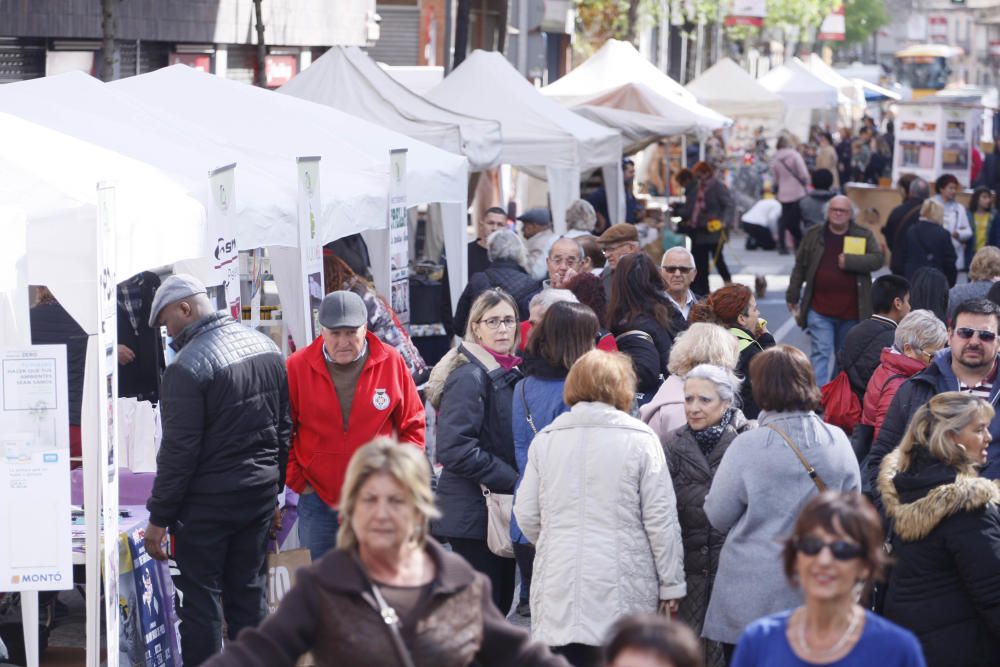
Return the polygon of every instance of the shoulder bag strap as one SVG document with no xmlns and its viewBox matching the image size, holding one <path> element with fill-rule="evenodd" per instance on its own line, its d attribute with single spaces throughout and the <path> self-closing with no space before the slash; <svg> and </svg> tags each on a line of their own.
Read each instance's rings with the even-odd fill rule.
<svg viewBox="0 0 1000 667">
<path fill-rule="evenodd" d="M 369 604 L 374 604 L 389 632 L 390 638 L 401 667 L 415 667 L 409 650 L 406 646 L 399 628 L 400 620 L 394 608 L 389 606 L 377 585 L 369 579 L 369 583 L 372 599 L 367 600 Z"/>
<path fill-rule="evenodd" d="M 529 407 L 526 398 L 525 387 L 526 379 L 520 383 L 520 395 L 524 411 L 526 416 L 526 420 L 535 436 L 538 432 L 531 415 Z"/>
<path fill-rule="evenodd" d="M 827 486 L 813 466 L 808 461 L 797 446 L 789 437 L 785 432 L 775 425 L 769 423 L 768 427 L 784 439 L 798 459 L 820 492 L 826 491 Z"/>
<path fill-rule="evenodd" d="M 639 338 L 655 345 L 652 336 L 648 333 L 644 331 L 635 329 L 623 332 L 615 337 L 616 344 L 623 339 L 630 337 L 639 337 Z"/>
</svg>

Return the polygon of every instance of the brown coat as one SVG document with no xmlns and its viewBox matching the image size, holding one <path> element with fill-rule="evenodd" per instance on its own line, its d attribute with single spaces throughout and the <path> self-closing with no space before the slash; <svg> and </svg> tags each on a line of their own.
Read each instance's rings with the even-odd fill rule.
<svg viewBox="0 0 1000 667">
<path fill-rule="evenodd" d="M 396 656 L 387 626 L 370 602 L 366 575 L 352 553 L 338 549 L 330 553 L 299 574 L 296 585 L 285 597 L 277 611 L 258 628 L 243 630 L 236 641 L 227 644 L 224 652 L 207 663 L 205 667 L 292 667 L 307 650 L 312 652 L 317 667 L 394 666 L 401 664 Z M 429 538 L 426 548 L 437 568 L 431 596 L 421 609 L 415 627 L 401 629 L 415 667 L 466 667 L 474 662 L 482 667 L 523 666 L 569 667 L 562 658 L 551 655 L 546 647 L 531 641 L 527 632 L 508 623 L 492 603 L 489 580 Z"/>
</svg>

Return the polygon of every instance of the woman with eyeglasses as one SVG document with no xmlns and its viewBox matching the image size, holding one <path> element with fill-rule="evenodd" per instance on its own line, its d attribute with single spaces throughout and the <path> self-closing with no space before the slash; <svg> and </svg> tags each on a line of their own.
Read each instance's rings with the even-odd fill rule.
<svg viewBox="0 0 1000 667">
<path fill-rule="evenodd" d="M 514 452 L 511 411 L 515 385 L 522 377 L 519 369 L 522 359 L 514 355 L 519 339 L 517 304 L 509 294 L 498 288 L 485 291 L 473 302 L 463 342 L 448 352 L 434 368 L 427 386 L 427 397 L 437 411 L 437 460 L 443 467 L 437 486 L 437 501 L 443 516 L 432 524 L 432 534 L 449 542 L 453 550 L 491 580 L 493 600 L 504 616 L 510 611 L 515 585 L 515 560 L 495 555 L 487 546 L 487 510 L 483 487 L 494 493 L 513 494 L 518 475 Z"/>
<path fill-rule="evenodd" d="M 730 663 L 730 667 L 799 667 L 803 665 L 836 665 L 846 667 L 925 667 L 920 646 L 913 634 L 865 609 L 858 601 L 859 592 L 870 592 L 872 582 L 882 579 L 889 559 L 884 553 L 881 520 L 872 505 L 860 494 L 828 491 L 813 498 L 798 515 L 792 534 L 785 540 L 782 555 L 784 572 L 789 584 L 801 589 L 805 604 L 754 621 L 743 633 Z M 935 613 L 928 606 L 924 612 L 931 617 Z"/>
<path fill-rule="evenodd" d="M 917 410 L 900 445 L 881 462 L 878 483 L 890 529 L 890 542 L 894 564 L 889 579 L 883 611 L 885 617 L 914 632 L 920 641 L 929 667 L 983 667 L 1000 665 L 1000 488 L 995 481 L 979 476 L 978 470 L 986 463 L 994 408 L 981 398 L 966 393 L 945 392 L 935 396 Z"/>
</svg>

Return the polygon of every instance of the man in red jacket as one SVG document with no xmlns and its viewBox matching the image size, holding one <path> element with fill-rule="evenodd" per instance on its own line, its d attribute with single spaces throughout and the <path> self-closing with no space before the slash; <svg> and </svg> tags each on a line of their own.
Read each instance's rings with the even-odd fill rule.
<svg viewBox="0 0 1000 667">
<path fill-rule="evenodd" d="M 320 309 L 321 336 L 308 346 L 292 355 L 287 362 L 290 404 L 293 432 L 288 461 L 286 484 L 299 494 L 298 514 L 299 537 L 303 546 L 310 549 L 314 561 L 335 546 L 338 527 L 337 507 L 347 465 L 355 451 L 378 436 L 394 436 L 401 442 L 425 448 L 425 412 L 412 378 L 400 354 L 367 331 L 367 310 L 360 296 L 348 291 L 335 291 L 326 296 Z"/>
</svg>

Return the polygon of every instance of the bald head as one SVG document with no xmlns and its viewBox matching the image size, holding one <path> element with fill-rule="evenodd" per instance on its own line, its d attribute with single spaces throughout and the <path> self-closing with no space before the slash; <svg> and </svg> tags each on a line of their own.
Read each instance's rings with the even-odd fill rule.
<svg viewBox="0 0 1000 667">
<path fill-rule="evenodd" d="M 853 217 L 853 205 L 851 201 L 847 196 L 841 195 L 837 195 L 830 200 L 827 206 L 827 221 L 832 232 L 840 234 L 846 232 Z"/>
<path fill-rule="evenodd" d="M 561 237 L 553 243 L 549 251 L 547 259 L 547 265 L 551 286 L 555 288 L 562 288 L 566 282 L 579 268 L 583 260 L 584 254 L 582 247 L 573 238 Z"/>
</svg>

